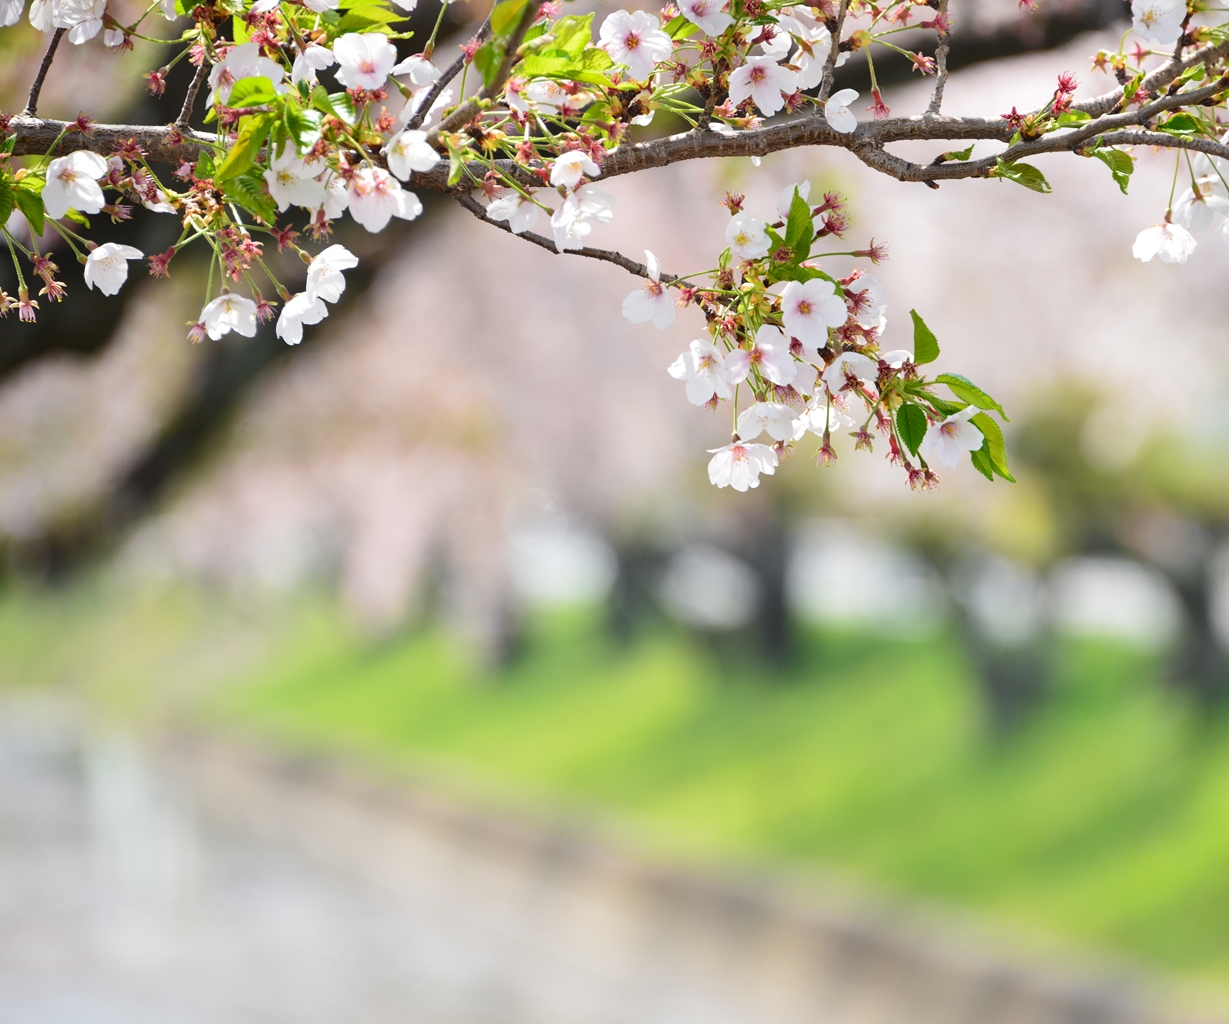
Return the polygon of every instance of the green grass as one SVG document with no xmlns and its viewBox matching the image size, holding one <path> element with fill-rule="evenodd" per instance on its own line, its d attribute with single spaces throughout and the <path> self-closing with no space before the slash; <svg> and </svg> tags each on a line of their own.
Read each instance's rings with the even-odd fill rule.
<svg viewBox="0 0 1229 1024">
<path fill-rule="evenodd" d="M 807 635 L 795 667 L 775 672 L 747 658 L 715 657 L 694 640 L 665 628 L 620 648 L 582 614 L 539 622 L 516 663 L 495 675 L 480 672 L 440 632 L 428 629 L 378 644 L 363 643 L 325 603 L 302 602 L 290 613 L 179 595 L 114 600 L 95 593 L 57 601 L 18 595 L 0 602 L 0 682 L 74 682 L 132 707 L 171 702 L 178 713 L 292 749 L 342 754 L 459 794 L 527 810 L 582 814 L 633 835 L 659 855 L 693 861 L 823 868 L 885 888 L 987 912 L 1022 929 L 1125 952 L 1184 973 L 1229 982 L 1229 728 L 1200 718 L 1162 685 L 1156 660 L 1109 645 L 1074 643 L 1062 649 L 1056 694 L 1016 735 L 996 741 L 987 734 L 977 688 L 958 646 L 948 637 L 908 642 L 831 632 Z"/>
</svg>

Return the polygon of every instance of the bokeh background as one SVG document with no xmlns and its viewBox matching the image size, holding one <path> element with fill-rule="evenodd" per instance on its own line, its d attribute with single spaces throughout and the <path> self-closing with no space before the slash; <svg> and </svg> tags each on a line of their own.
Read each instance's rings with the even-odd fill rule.
<svg viewBox="0 0 1229 1024">
<path fill-rule="evenodd" d="M 703 327 L 692 309 L 666 331 L 628 325 L 618 311 L 633 283 L 613 267 L 540 251 L 427 196 L 424 217 L 374 237 L 345 226 L 336 237 L 363 257 L 337 313 L 289 350 L 267 332 L 193 347 L 183 333 L 201 305 L 203 269 L 184 254 L 165 283 L 134 278 L 117 299 L 101 300 L 62 259 L 72 298 L 29 325 L 0 320 L 0 945 L 0 1021 L 870 1020 L 967 1019 L 1133 1019 L 1154 1012 L 1222 1016 L 1229 984 L 1229 430 L 1226 249 L 1214 231 L 1182 268 L 1131 259 L 1134 234 L 1163 217 L 1173 158 L 1142 152 L 1127 196 L 1096 160 L 1041 158 L 1052 196 L 993 181 L 944 183 L 938 192 L 872 175 L 847 154 L 800 150 L 764 159 L 681 165 L 611 182 L 617 214 L 594 243 L 634 254 L 649 247 L 669 269 L 707 265 L 722 243 L 721 193 L 736 187 L 762 212 L 795 180 L 850 197 L 853 244 L 887 243 L 888 347 L 908 345 L 908 310 L 917 308 L 941 341 L 940 369 L 965 373 L 1005 404 L 1016 485 L 948 470 L 937 493 L 911 493 L 897 471 L 839 438 L 837 465 L 820 470 L 806 445 L 754 493 L 715 492 L 706 482 L 706 449 L 724 443 L 728 423 L 690 405 L 664 369 Z M 734 927 L 726 917 L 670 939 L 622 887 L 573 934 L 541 908 L 597 904 L 573 858 L 524 843 L 563 829 L 603 855 L 721 898 L 786 885 L 771 914 L 838 906 L 861 1002 L 822 1002 L 842 972 L 779 974 L 799 946 L 731 938 L 725 954 L 677 958 Z M 985 116 L 1044 103 L 1058 71 L 1077 71 L 1086 96 L 1111 86 L 1087 61 L 1125 31 L 1126 5 L 1069 0 L 1027 14 L 1006 0 L 952 1 L 960 31 L 946 109 Z M 139 74 L 159 61 L 151 45 L 118 57 L 92 45 L 63 49 L 45 86 L 43 114 L 169 122 L 187 82 L 176 68 L 164 107 L 141 92 Z M 1002 984 L 958 1011 L 891 973 L 869 948 L 917 949 L 926 979 L 968 976 L 988 956 Z M 389 853 L 378 872 L 364 856 L 396 846 L 368 818 L 373 800 L 405 828 L 466 820 L 430 859 Z M 0 109 L 19 109 L 40 49 L 26 25 L 0 34 Z M 172 229 L 151 215 L 100 232 L 151 252 L 166 248 Z M 531 860 L 535 901 L 499 903 L 474 880 L 493 870 L 513 889 Z M 892 111 L 921 112 L 929 89 L 888 64 Z M 1028 1017 L 1008 1014 L 1009 976 L 1056 995 Z M 447 13 L 455 46 L 485 13 L 474 0 Z"/>
</svg>

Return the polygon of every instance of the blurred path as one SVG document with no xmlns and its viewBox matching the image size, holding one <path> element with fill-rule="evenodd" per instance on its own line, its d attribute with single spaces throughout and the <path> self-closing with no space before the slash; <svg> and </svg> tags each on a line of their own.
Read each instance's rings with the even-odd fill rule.
<svg viewBox="0 0 1229 1024">
<path fill-rule="evenodd" d="M 445 1022 L 636 1024 L 815 1021 L 883 1024 L 1154 1021 L 1119 978 L 1100 987 L 1011 968 L 952 950 L 899 924 L 835 916 L 761 892 L 646 867 L 561 836 L 466 814 L 411 795 L 378 790 L 335 773 L 180 740 L 167 758 L 152 762 L 130 740 L 79 735 L 68 716 L 0 703 L 0 1024 L 193 1024 Z"/>
</svg>

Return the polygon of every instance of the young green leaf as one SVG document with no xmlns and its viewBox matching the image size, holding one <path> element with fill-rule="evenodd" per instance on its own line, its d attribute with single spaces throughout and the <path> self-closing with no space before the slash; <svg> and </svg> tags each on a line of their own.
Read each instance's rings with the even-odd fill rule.
<svg viewBox="0 0 1229 1024">
<path fill-rule="evenodd" d="M 812 241 L 815 233 L 811 211 L 808 203 L 795 189 L 791 202 L 786 226 L 785 245 L 793 252 L 794 262 L 799 263 L 809 257 Z"/>
<path fill-rule="evenodd" d="M 1158 123 L 1157 128 L 1162 131 L 1172 134 L 1181 135 L 1199 134 L 1202 129 L 1200 122 L 1190 114 L 1184 111 L 1179 111 L 1165 121 Z"/>
<path fill-rule="evenodd" d="M 553 49 L 576 60 L 592 41 L 592 31 L 593 13 L 581 16 L 569 15 L 561 18 L 555 22 L 551 33 L 554 37 Z"/>
<path fill-rule="evenodd" d="M 933 382 L 944 384 L 962 401 L 983 410 L 991 410 L 997 412 L 1005 421 L 1009 421 L 1002 408 L 993 398 L 962 375 L 946 373 L 935 377 Z"/>
<path fill-rule="evenodd" d="M 1072 109 L 1061 112 L 1056 121 L 1057 127 L 1067 127 L 1077 125 L 1085 122 L 1091 119 L 1091 115 L 1084 111 Z"/>
<path fill-rule="evenodd" d="M 528 0 L 502 0 L 496 4 L 490 13 L 490 26 L 492 35 L 496 37 L 508 36 L 518 24 L 522 13 Z"/>
<path fill-rule="evenodd" d="M 16 199 L 14 194 L 14 190 L 6 180 L 0 180 L 0 224 L 5 224 L 12 213 L 16 203 Z"/>
<path fill-rule="evenodd" d="M 1127 193 L 1131 175 L 1134 169 L 1134 161 L 1132 156 L 1125 151 L 1111 148 L 1097 148 L 1091 155 L 1105 163 L 1110 169 L 1113 179 L 1118 185 L 1123 194 Z"/>
<path fill-rule="evenodd" d="M 971 144 L 963 150 L 945 152 L 935 161 L 939 163 L 957 161 L 969 161 L 976 144 Z"/>
<path fill-rule="evenodd" d="M 337 33 L 365 32 L 373 29 L 379 31 L 394 23 L 406 20 L 406 16 L 382 7 L 364 5 L 347 11 L 341 18 L 336 29 Z"/>
<path fill-rule="evenodd" d="M 1052 188 L 1040 170 L 1032 165 L 1018 162 L 1005 162 L 1000 159 L 997 163 L 993 173 L 995 177 L 1013 181 L 1025 187 L 1042 194 L 1050 194 Z"/>
<path fill-rule="evenodd" d="M 258 156 L 260 149 L 269 133 L 275 119 L 272 114 L 260 114 L 241 119 L 241 127 L 236 141 L 215 173 L 215 179 L 221 182 L 237 176 L 247 170 Z"/>
<path fill-rule="evenodd" d="M 241 79 L 234 83 L 225 105 L 230 108 L 244 108 L 265 105 L 275 102 L 278 96 L 270 79 L 264 76 L 255 76 Z"/>
<path fill-rule="evenodd" d="M 969 453 L 974 467 L 989 480 L 993 481 L 995 473 L 993 465 L 987 452 L 984 443 L 983 447 Z"/>
<path fill-rule="evenodd" d="M 34 236 L 41 236 L 45 228 L 45 211 L 41 194 L 25 185 L 30 179 L 26 177 L 13 191 L 16 205 L 25 217 Z"/>
<path fill-rule="evenodd" d="M 914 329 L 914 356 L 912 361 L 916 365 L 923 365 L 934 361 L 940 355 L 940 349 L 936 337 L 924 322 L 916 310 L 911 310 L 910 315 L 913 321 Z"/>
<path fill-rule="evenodd" d="M 497 77 L 506 51 L 506 42 L 502 39 L 494 38 L 489 40 L 475 52 L 473 63 L 482 76 L 484 87 L 488 89 L 492 88 Z"/>
<path fill-rule="evenodd" d="M 971 417 L 970 423 L 983 433 L 985 440 L 980 451 L 984 451 L 994 473 L 1011 482 L 1016 482 L 1008 467 L 1005 441 L 1001 428 L 988 413 L 980 412 Z"/>
<path fill-rule="evenodd" d="M 901 406 L 897 412 L 896 419 L 897 430 L 901 440 L 912 454 L 916 455 L 927 429 L 928 423 L 925 412 L 917 405 L 908 403 Z"/>
<path fill-rule="evenodd" d="M 269 224 L 275 223 L 277 218 L 277 209 L 267 191 L 263 177 L 253 171 L 249 170 L 226 181 L 225 190 L 229 198 Z"/>
</svg>

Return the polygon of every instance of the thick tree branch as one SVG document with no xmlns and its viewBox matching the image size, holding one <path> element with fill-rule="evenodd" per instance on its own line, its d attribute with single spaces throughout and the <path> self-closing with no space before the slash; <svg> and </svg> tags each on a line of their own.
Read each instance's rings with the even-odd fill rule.
<svg viewBox="0 0 1229 1024">
<path fill-rule="evenodd" d="M 202 148 L 213 148 L 218 145 L 216 136 L 176 126 L 118 125 L 98 125 L 88 134 L 73 132 L 65 136 L 55 148 L 55 155 L 84 149 L 107 155 L 129 140 L 134 140 L 157 162 L 172 164 L 196 160 Z M 17 115 L 10 120 L 9 131 L 17 135 L 13 155 L 43 154 L 47 152 L 70 122 Z"/>
</svg>

